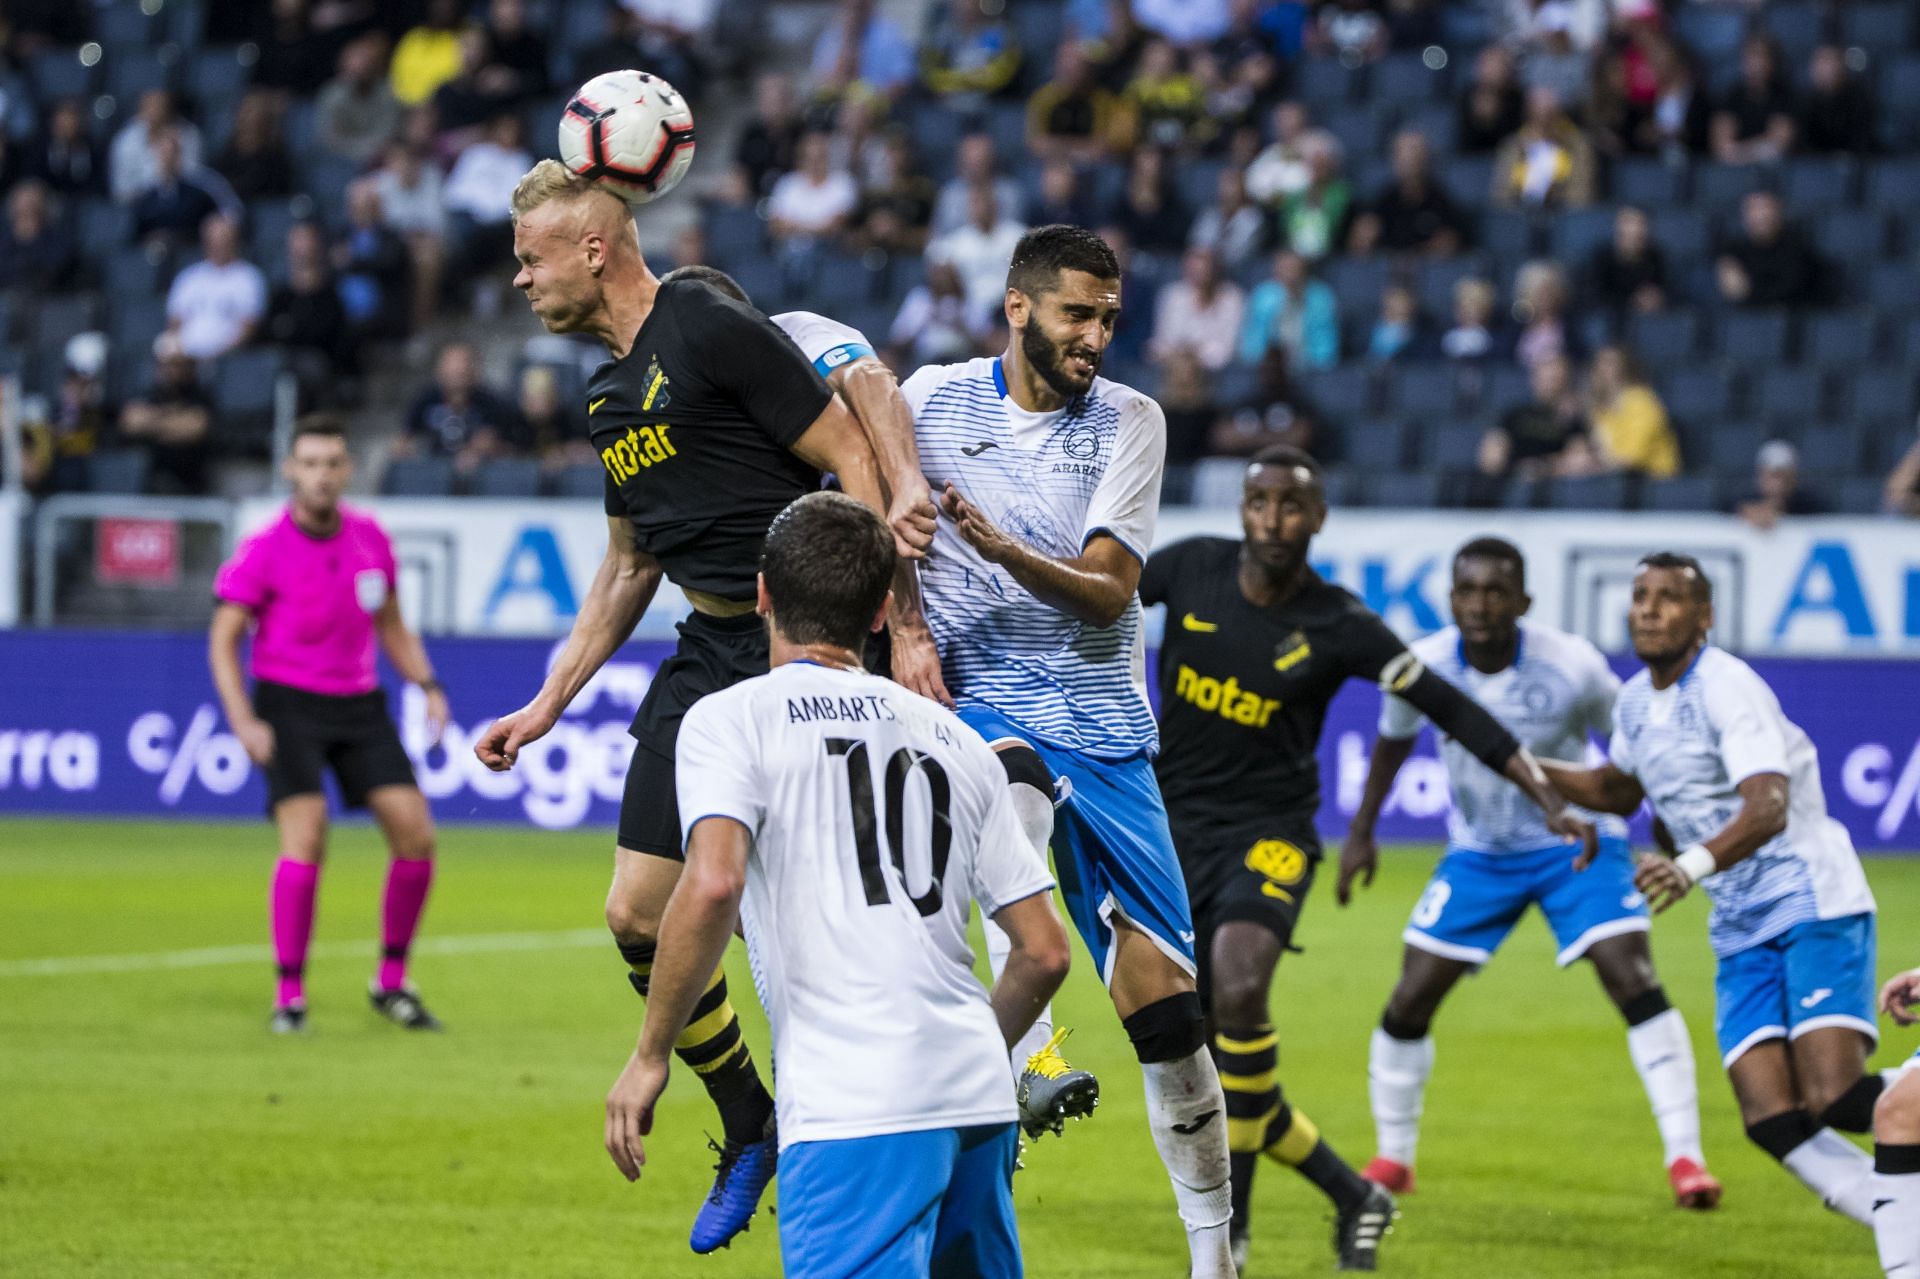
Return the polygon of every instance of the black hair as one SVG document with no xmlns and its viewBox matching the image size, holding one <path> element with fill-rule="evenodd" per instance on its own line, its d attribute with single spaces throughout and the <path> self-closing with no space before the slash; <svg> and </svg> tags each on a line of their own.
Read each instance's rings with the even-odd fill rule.
<svg viewBox="0 0 1920 1279">
<path fill-rule="evenodd" d="M 1675 552 L 1661 551 L 1647 554 L 1638 561 L 1636 569 L 1691 570 L 1695 596 L 1699 602 L 1707 603 L 1712 601 L 1712 586 L 1699 561 L 1693 556 Z"/>
<path fill-rule="evenodd" d="M 342 419 L 336 414 L 321 412 L 307 413 L 296 420 L 289 442 L 289 447 L 306 437 L 317 437 L 346 440 L 347 433 Z"/>
<path fill-rule="evenodd" d="M 1064 224 L 1050 224 L 1028 230 L 1018 242 L 1011 259 L 1007 284 L 1030 297 L 1036 297 L 1056 287 L 1061 271 L 1083 271 L 1099 280 L 1119 280 L 1121 272 L 1116 254 L 1100 236 L 1086 228 Z"/>
<path fill-rule="evenodd" d="M 1316 484 L 1324 485 L 1323 469 L 1317 460 L 1304 450 L 1290 444 L 1273 444 L 1263 448 L 1249 458 L 1247 467 L 1268 466 L 1305 469 L 1311 474 Z"/>
<path fill-rule="evenodd" d="M 1524 591 L 1526 575 L 1524 556 L 1518 547 L 1506 539 L 1495 536 L 1481 536 L 1468 541 L 1457 550 L 1452 560 L 1456 569 L 1462 561 L 1470 559 L 1482 559 L 1507 564 L 1512 568 L 1516 584 Z"/>
<path fill-rule="evenodd" d="M 822 491 L 805 495 L 788 505 L 772 522 L 759 563 L 777 627 L 786 640 L 801 644 L 830 644 L 858 652 L 863 649 L 873 618 L 888 594 L 895 568 L 896 554 L 891 533 L 879 517 L 861 503 L 841 493 Z"/>
<path fill-rule="evenodd" d="M 729 275 L 718 268 L 701 264 L 692 264 L 673 269 L 660 279 L 662 285 L 681 280 L 692 280 L 706 284 L 724 295 L 751 306 L 751 300 L 745 290 Z"/>
</svg>

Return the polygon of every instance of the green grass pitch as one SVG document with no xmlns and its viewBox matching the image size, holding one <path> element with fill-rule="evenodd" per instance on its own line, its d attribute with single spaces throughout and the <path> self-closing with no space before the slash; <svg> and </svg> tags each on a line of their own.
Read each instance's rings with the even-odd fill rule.
<svg viewBox="0 0 1920 1279">
<path fill-rule="evenodd" d="M 265 892 L 273 841 L 262 826 L 0 821 L 0 1275 L 223 1276 L 755 1276 L 779 1274 L 774 1224 L 765 1214 L 732 1250 L 706 1260 L 688 1254 L 684 1236 L 708 1176 L 708 1107 L 689 1073 L 675 1071 L 639 1186 L 623 1184 L 600 1149 L 601 1100 L 634 1037 L 638 1011 L 611 946 L 596 936 L 610 861 L 607 836 L 450 828 L 414 974 L 450 1032 L 412 1037 L 373 1018 L 363 996 L 374 955 L 381 859 L 370 829 L 341 827 L 323 886 L 309 1037 L 282 1041 L 266 1034 Z M 1709 1161 L 1728 1187 L 1721 1211 L 1697 1216 L 1670 1208 L 1655 1134 L 1615 1016 L 1587 971 L 1555 972 L 1544 926 L 1529 920 L 1487 973 L 1464 986 L 1441 1018 L 1416 1193 L 1382 1255 L 1383 1271 L 1416 1279 L 1456 1276 L 1777 1276 L 1804 1279 L 1877 1273 L 1869 1233 L 1832 1215 L 1745 1141 L 1711 1042 L 1710 961 L 1700 904 L 1690 901 L 1655 929 L 1660 968 L 1696 1037 Z M 1182 1276 L 1186 1253 L 1167 1187 L 1142 1126 L 1138 1070 L 1092 974 L 1080 962 L 1059 1004 L 1073 1061 L 1099 1071 L 1107 1099 L 1095 1118 L 1038 1144 L 1015 1183 L 1029 1271 L 1046 1279 Z M 1368 1036 L 1397 969 L 1400 927 L 1432 862 L 1432 849 L 1389 855 L 1373 891 L 1342 912 L 1322 883 L 1303 920 L 1304 953 L 1286 958 L 1274 1005 L 1288 1093 L 1356 1165 L 1372 1153 L 1364 1071 Z M 1250 1276 L 1308 1276 L 1332 1271 L 1325 1204 L 1287 1169 L 1261 1171 Z M 1869 862 L 1883 913 L 1882 975 L 1919 960 L 1920 859 Z M 762 1064 L 767 1042 L 736 945 L 734 989 Z M 134 965 L 43 964 L 52 957 L 154 955 Z M 1890 1028 L 1880 1065 L 1912 1052 L 1915 1035 Z"/>
</svg>

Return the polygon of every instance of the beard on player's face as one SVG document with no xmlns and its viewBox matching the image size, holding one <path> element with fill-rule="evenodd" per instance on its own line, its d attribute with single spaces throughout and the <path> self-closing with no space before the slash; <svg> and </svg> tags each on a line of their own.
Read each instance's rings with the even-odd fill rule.
<svg viewBox="0 0 1920 1279">
<path fill-rule="evenodd" d="M 1036 304 L 1021 332 L 1021 347 L 1024 358 L 1057 394 L 1070 399 L 1087 391 L 1099 369 L 1103 353 L 1087 346 L 1072 335 L 1056 340 L 1045 331 Z M 1083 377 L 1068 363 L 1076 359 L 1086 361 L 1087 371 Z"/>
</svg>

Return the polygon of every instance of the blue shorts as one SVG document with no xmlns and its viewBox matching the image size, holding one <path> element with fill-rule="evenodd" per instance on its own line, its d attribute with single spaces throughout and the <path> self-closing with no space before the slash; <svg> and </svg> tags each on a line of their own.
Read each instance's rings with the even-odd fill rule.
<svg viewBox="0 0 1920 1279">
<path fill-rule="evenodd" d="M 1115 915 L 1144 932 L 1189 975 L 1195 975 L 1194 935 L 1187 889 L 1150 759 L 1145 754 L 1122 761 L 1103 760 L 1038 742 L 1022 728 L 989 707 L 963 706 L 958 715 L 991 745 L 1016 741 L 1033 748 L 1056 780 L 1056 819 L 1052 844 L 1056 874 L 1069 915 L 1090 952 L 1104 982 L 1111 984 Z"/>
<path fill-rule="evenodd" d="M 1857 1030 L 1877 1044 L 1875 1016 L 1875 915 L 1868 912 L 1833 919 L 1806 921 L 1767 941 L 1720 958 L 1716 978 L 1716 1038 L 1726 1067 L 1755 1045 L 1771 1039 L 1793 1039 L 1811 1031 L 1839 1025 Z"/>
<path fill-rule="evenodd" d="M 860 1138 L 797 1143 L 780 1152 L 778 1217 L 784 1274 L 792 1279 L 1019 1279 L 1023 1272 L 1011 1190 L 1017 1147 L 1017 1125 L 1011 1124 L 936 1129 Z"/>
<path fill-rule="evenodd" d="M 1649 931 L 1650 923 L 1646 900 L 1633 884 L 1633 856 L 1625 839 L 1602 838 L 1596 860 L 1584 872 L 1573 869 L 1576 846 L 1558 846 L 1536 852 L 1491 854 L 1454 846 L 1444 855 L 1413 912 L 1402 938 L 1410 945 L 1436 955 L 1480 966 L 1488 961 L 1531 905 L 1539 905 L 1559 945 L 1556 961 L 1562 968 L 1581 958 L 1595 942 L 1625 933 Z"/>
</svg>

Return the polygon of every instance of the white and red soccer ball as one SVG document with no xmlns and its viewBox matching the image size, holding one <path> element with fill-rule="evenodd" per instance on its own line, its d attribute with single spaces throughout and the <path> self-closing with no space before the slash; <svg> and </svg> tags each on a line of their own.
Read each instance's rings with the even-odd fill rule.
<svg viewBox="0 0 1920 1279">
<path fill-rule="evenodd" d="M 620 70 L 599 75 L 580 87 L 564 111 L 557 131 L 561 161 L 573 172 L 599 184 L 633 204 L 646 203 L 674 189 L 690 167 L 696 146 L 692 112 L 681 94 L 662 78 L 635 70 Z"/>
</svg>

